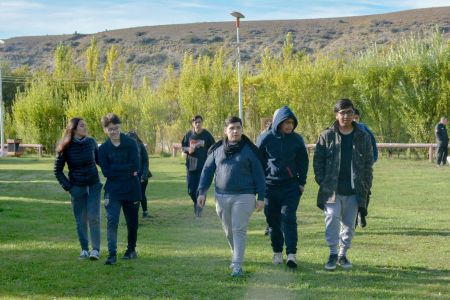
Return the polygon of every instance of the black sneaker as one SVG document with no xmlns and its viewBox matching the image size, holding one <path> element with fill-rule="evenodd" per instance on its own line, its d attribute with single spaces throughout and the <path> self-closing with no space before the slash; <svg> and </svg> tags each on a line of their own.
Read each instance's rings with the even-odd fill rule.
<svg viewBox="0 0 450 300">
<path fill-rule="evenodd" d="M 338 255 L 336 254 L 330 254 L 329 258 L 326 264 L 325 265 L 325 269 L 328 270 L 335 270 L 336 268 L 337 263 L 338 259 Z"/>
<path fill-rule="evenodd" d="M 137 257 L 137 255 L 136 251 L 132 250 L 127 250 L 123 256 L 122 259 L 127 259 L 125 260 L 132 259 L 136 259 Z"/>
<path fill-rule="evenodd" d="M 361 228 L 365 228 L 367 226 L 366 217 L 362 215 L 359 212 L 358 214 L 358 223 Z"/>
<path fill-rule="evenodd" d="M 338 264 L 343 268 L 345 269 L 349 269 L 352 268 L 352 264 L 351 263 L 347 258 L 346 256 L 339 256 L 338 260 Z"/>
<path fill-rule="evenodd" d="M 150 217 L 148 211 L 143 211 L 142 217 L 145 218 L 149 218 Z"/>
<path fill-rule="evenodd" d="M 105 260 L 105 265 L 115 265 L 117 261 L 117 258 L 115 254 L 113 255 L 109 255 L 106 261 Z"/>
</svg>

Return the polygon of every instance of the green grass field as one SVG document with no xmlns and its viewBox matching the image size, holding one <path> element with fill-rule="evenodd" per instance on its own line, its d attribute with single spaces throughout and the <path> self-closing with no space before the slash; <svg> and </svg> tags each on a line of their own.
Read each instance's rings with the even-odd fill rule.
<svg viewBox="0 0 450 300">
<path fill-rule="evenodd" d="M 68 194 L 59 187 L 52 173 L 53 159 L 10 158 L 0 159 L 0 298 L 118 298 L 197 299 L 201 298 L 224 299 L 359 299 L 363 298 L 450 299 L 450 167 L 438 169 L 426 161 L 383 159 L 375 167 L 375 177 L 367 229 L 357 229 L 353 247 L 348 254 L 354 265 L 353 270 L 326 272 L 323 268 L 328 252 L 324 239 L 324 223 L 321 211 L 315 207 L 317 187 L 310 172 L 306 191 L 302 198 L 298 213 L 299 233 L 298 270 L 293 272 L 271 263 L 272 253 L 268 239 L 263 234 L 265 223 L 262 213 L 254 213 L 249 226 L 244 278 L 234 279 L 229 276 L 230 252 L 214 208 L 214 199 L 209 195 L 203 219 L 194 220 L 191 201 L 185 192 L 184 167 L 180 158 L 167 158 L 151 157 L 151 168 L 154 175 L 147 191 L 152 219 L 140 220 L 137 249 L 139 258 L 133 261 L 119 261 L 116 266 L 105 266 L 106 250 L 106 217 L 102 208 L 102 257 L 100 261 L 78 261 L 80 251 Z M 122 215 L 119 230 L 119 253 L 124 252 L 126 244 L 126 226 Z"/>
</svg>

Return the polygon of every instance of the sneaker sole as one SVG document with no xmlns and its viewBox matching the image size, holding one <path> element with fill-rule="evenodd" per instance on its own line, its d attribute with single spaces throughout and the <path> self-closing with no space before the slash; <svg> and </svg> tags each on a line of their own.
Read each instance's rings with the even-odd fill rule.
<svg viewBox="0 0 450 300">
<path fill-rule="evenodd" d="M 93 261 L 98 260 L 99 260 L 100 257 L 94 256 L 90 256 L 89 259 Z"/>
<path fill-rule="evenodd" d="M 329 267 L 325 266 L 325 268 L 324 266 L 325 270 L 330 271 L 334 271 L 336 268 L 336 266 L 333 267 Z"/>
</svg>

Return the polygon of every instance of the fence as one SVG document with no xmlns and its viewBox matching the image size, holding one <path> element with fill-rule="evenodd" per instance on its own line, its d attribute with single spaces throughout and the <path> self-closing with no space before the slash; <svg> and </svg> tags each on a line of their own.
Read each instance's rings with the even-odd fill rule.
<svg viewBox="0 0 450 300">
<path fill-rule="evenodd" d="M 379 150 L 388 149 L 386 150 L 403 149 L 428 149 L 428 158 L 431 163 L 433 161 L 434 153 L 436 152 L 437 144 L 417 143 L 378 143 L 377 146 Z M 172 143 L 172 156 L 176 156 L 178 151 L 181 151 L 181 143 Z M 309 152 L 314 151 L 316 144 L 307 144 L 306 146 Z M 382 155 L 382 151 L 380 151 L 379 154 L 380 158 Z"/>
</svg>

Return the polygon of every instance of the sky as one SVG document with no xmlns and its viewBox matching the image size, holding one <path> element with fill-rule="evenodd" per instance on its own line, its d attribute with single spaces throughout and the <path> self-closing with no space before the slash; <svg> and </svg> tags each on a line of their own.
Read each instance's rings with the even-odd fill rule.
<svg viewBox="0 0 450 300">
<path fill-rule="evenodd" d="M 48 35 L 82 33 L 94 33 L 106 30 L 143 26 L 205 22 L 230 21 L 234 20 L 228 13 L 235 9 L 245 15 L 245 20 L 309 19 L 377 14 L 428 7 L 450 6 L 450 0 L 344 0 L 340 1 L 320 0 L 213 0 L 151 0 L 147 1 L 139 0 L 122 0 L 118 1 L 108 0 L 62 0 L 58 1 L 50 0 L 0 0 L 0 40 L 18 36 Z"/>
</svg>

